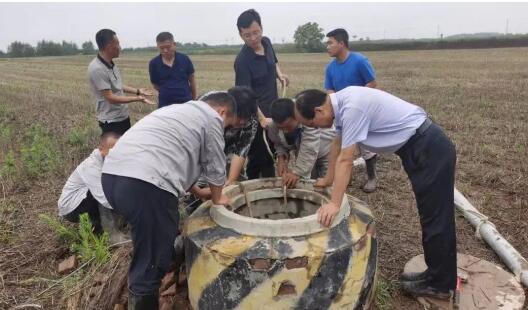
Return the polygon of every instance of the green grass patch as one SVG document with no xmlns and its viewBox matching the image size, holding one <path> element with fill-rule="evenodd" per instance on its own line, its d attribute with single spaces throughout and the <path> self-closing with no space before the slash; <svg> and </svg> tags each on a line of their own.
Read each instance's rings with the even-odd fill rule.
<svg viewBox="0 0 528 310">
<path fill-rule="evenodd" d="M 375 304 L 377 309 L 381 310 L 385 310 L 392 309 L 392 295 L 395 290 L 396 285 L 394 281 L 389 281 L 380 278 L 377 282 L 375 293 Z"/>
</svg>

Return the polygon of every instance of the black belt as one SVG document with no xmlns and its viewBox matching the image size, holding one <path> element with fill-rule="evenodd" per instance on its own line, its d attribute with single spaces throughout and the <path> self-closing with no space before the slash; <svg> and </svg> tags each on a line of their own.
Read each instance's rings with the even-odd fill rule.
<svg viewBox="0 0 528 310">
<path fill-rule="evenodd" d="M 428 118 L 426 118 L 424 122 L 417 128 L 416 133 L 421 134 L 423 134 L 430 126 L 433 122 Z"/>
<path fill-rule="evenodd" d="M 420 135 L 426 132 L 433 123 L 430 118 L 426 118 L 424 122 L 417 128 L 415 134 L 412 136 L 410 138 L 401 148 L 396 151 L 396 154 L 401 154 L 414 144 L 415 140 L 419 137 L 417 136 Z"/>
</svg>

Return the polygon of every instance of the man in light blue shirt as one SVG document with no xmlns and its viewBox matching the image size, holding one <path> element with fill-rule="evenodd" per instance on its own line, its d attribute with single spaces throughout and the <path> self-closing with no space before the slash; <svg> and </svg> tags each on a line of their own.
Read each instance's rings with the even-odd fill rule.
<svg viewBox="0 0 528 310">
<path fill-rule="evenodd" d="M 367 57 L 357 52 L 353 52 L 349 51 L 348 43 L 349 37 L 345 29 L 340 28 L 330 31 L 327 35 L 327 51 L 330 57 L 335 58 L 326 66 L 324 87 L 328 93 L 333 93 L 341 90 L 349 86 L 364 86 L 373 88 L 377 87 L 375 72 Z M 367 181 L 362 188 L 365 192 L 369 193 L 375 191 L 377 186 L 376 164 L 377 154 L 360 147 L 362 156 L 366 162 Z"/>
<path fill-rule="evenodd" d="M 375 89 L 364 87 L 351 86 L 332 95 L 319 90 L 306 90 L 296 96 L 296 117 L 303 125 L 320 128 L 336 127 L 337 137 L 333 143 L 327 175 L 317 181 L 316 186 L 333 186 L 330 202 L 322 206 L 317 212 L 319 222 L 325 226 L 330 226 L 339 210 L 352 171 L 353 161 L 359 154 L 358 146 L 374 152 L 385 153 L 395 153 L 401 158 L 403 166 L 410 179 L 415 197 L 422 227 L 422 242 L 427 270 L 421 273 L 404 273 L 401 277 L 401 285 L 404 290 L 415 296 L 429 296 L 445 299 L 450 298 L 455 288 L 457 272 L 456 261 L 456 236 L 454 216 L 454 181 L 456 161 L 456 152 L 453 144 L 440 127 L 431 121 L 423 109 L 385 92 Z"/>
</svg>

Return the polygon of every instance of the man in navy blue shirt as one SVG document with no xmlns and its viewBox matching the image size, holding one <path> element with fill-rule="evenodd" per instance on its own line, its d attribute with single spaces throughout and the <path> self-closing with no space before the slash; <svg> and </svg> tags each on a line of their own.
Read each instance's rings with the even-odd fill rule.
<svg viewBox="0 0 528 310">
<path fill-rule="evenodd" d="M 157 46 L 161 54 L 151 60 L 149 64 L 149 69 L 150 79 L 153 86 L 159 93 L 159 101 L 158 106 L 159 108 L 176 103 L 184 103 L 188 101 L 196 99 L 196 84 L 194 74 L 194 67 L 191 61 L 187 55 L 180 53 L 176 51 L 176 46 L 173 35 L 168 32 L 161 32 L 156 38 Z"/>
<path fill-rule="evenodd" d="M 367 57 L 357 52 L 350 52 L 348 44 L 349 36 L 345 29 L 339 28 L 329 32 L 326 36 L 328 38 L 327 45 L 327 51 L 330 57 L 335 57 L 326 67 L 324 87 L 327 93 L 333 93 L 341 90 L 349 86 L 363 86 L 376 88 L 377 84 L 374 70 Z M 377 187 L 376 164 L 377 158 L 377 154 L 360 148 L 363 157 L 366 163 L 367 181 L 362 187 L 363 191 L 369 193 L 375 191 Z"/>
<path fill-rule="evenodd" d="M 266 147 L 262 132 L 262 128 L 267 126 L 271 102 L 278 98 L 277 85 L 277 78 L 285 88 L 289 82 L 288 77 L 281 72 L 273 47 L 269 38 L 262 36 L 262 27 L 260 15 L 253 8 L 245 11 L 238 17 L 237 24 L 240 36 L 245 43 L 237 56 L 234 66 L 235 72 L 235 82 L 236 86 L 248 86 L 255 92 L 258 98 L 258 105 L 260 110 L 259 117 L 260 124 L 248 155 L 249 159 L 246 170 L 249 179 L 253 179 L 261 177 L 271 177 L 275 176 L 274 165 L 274 161 L 271 157 Z M 272 142 L 268 143 L 272 146 Z"/>
</svg>

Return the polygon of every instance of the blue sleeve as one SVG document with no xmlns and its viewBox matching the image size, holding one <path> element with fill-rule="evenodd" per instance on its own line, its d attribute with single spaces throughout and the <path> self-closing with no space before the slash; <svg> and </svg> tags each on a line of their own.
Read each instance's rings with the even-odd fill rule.
<svg viewBox="0 0 528 310">
<path fill-rule="evenodd" d="M 149 63 L 149 70 L 150 80 L 152 84 L 155 84 L 159 86 L 159 80 L 157 75 L 156 74 L 155 66 L 154 61 L 154 59 L 152 59 Z"/>
<path fill-rule="evenodd" d="M 186 56 L 187 62 L 188 62 L 187 71 L 187 75 L 190 76 L 192 74 L 194 74 L 195 70 L 192 62 L 190 58 L 191 57 Z"/>
<path fill-rule="evenodd" d="M 359 64 L 359 71 L 364 82 L 366 86 L 366 84 L 376 79 L 374 70 L 368 59 L 365 56 Z"/>
<path fill-rule="evenodd" d="M 327 90 L 330 90 L 335 91 L 335 90 L 332 79 L 330 65 L 327 65 L 325 72 L 324 88 Z"/>
</svg>

